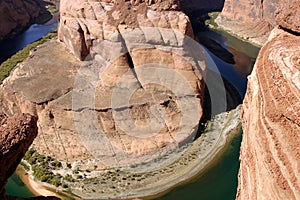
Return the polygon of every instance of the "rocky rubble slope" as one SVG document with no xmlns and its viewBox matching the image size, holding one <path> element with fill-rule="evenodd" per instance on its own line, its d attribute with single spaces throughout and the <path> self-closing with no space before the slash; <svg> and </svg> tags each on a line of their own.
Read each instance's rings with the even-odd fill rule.
<svg viewBox="0 0 300 200">
<path fill-rule="evenodd" d="M 0 164 L 0 200 L 20 200 L 24 198 L 22 198 L 7 196 L 5 194 L 5 186 L 9 177 L 13 174 L 25 153 L 34 140 L 38 133 L 37 123 L 37 118 L 32 116 L 28 114 L 22 114 L 16 115 L 12 117 L 8 117 L 2 113 L 0 115 Z M 52 197 L 37 197 L 31 199 L 46 199 L 50 200 L 51 199 L 55 200 L 58 198 Z"/>
</svg>

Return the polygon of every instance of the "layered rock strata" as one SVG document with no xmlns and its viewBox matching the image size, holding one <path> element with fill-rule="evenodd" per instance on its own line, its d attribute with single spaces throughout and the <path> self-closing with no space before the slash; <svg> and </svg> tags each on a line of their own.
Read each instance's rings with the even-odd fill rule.
<svg viewBox="0 0 300 200">
<path fill-rule="evenodd" d="M 300 37 L 276 28 L 272 32 L 269 40 L 261 50 L 253 71 L 249 79 L 247 93 L 244 101 L 242 115 L 243 128 L 244 132 L 240 157 L 241 163 L 239 175 L 239 185 L 237 199 L 295 199 L 300 199 L 300 151 L 299 147 L 300 139 L 300 79 Z"/>
<path fill-rule="evenodd" d="M 300 6 L 299 2 L 295 1 L 290 1 L 284 0 L 274 1 L 268 0 L 264 1 L 228 0 L 224 2 L 224 7 L 221 13 L 216 20 L 217 24 L 221 27 L 232 32 L 237 35 L 259 45 L 263 45 L 266 42 L 271 31 L 276 25 L 284 25 L 284 23 L 286 27 L 295 27 L 289 30 L 299 30 L 299 10 Z"/>
<path fill-rule="evenodd" d="M 202 115 L 202 107 L 204 92 L 204 84 L 203 75 L 206 69 L 206 62 L 204 53 L 200 46 L 192 40 L 193 32 L 188 17 L 178 9 L 177 5 L 171 1 L 77 1 L 71 4 L 66 0 L 61 2 L 61 16 L 59 30 L 59 40 L 64 43 L 53 41 L 39 47 L 32 53 L 29 58 L 19 65 L 1 87 L 1 109 L 9 114 L 21 112 L 27 112 L 38 116 L 39 134 L 33 145 L 38 152 L 62 160 L 67 160 L 83 168 L 103 168 L 115 166 L 126 166 L 155 159 L 170 150 L 183 145 L 193 140 L 197 132 L 199 121 Z"/>
<path fill-rule="evenodd" d="M 9 38 L 14 36 L 21 32 L 30 25 L 39 21 L 38 18 L 39 16 L 43 15 L 44 20 L 51 19 L 51 15 L 45 8 L 41 0 L 4 0 L 0 2 L 0 22 L 1 26 L 0 33 L 0 41 L 7 37 Z"/>
<path fill-rule="evenodd" d="M 30 146 L 37 135 L 38 131 L 36 123 L 37 118 L 33 117 L 28 114 L 24 114 L 16 115 L 12 117 L 8 117 L 2 113 L 0 115 L 0 164 L 1 162 L 0 169 L 0 195 L 1 199 L 6 199 L 5 194 L 5 185 L 9 177 L 13 174 L 16 169 L 22 158 L 25 154 L 29 146 Z"/>
</svg>

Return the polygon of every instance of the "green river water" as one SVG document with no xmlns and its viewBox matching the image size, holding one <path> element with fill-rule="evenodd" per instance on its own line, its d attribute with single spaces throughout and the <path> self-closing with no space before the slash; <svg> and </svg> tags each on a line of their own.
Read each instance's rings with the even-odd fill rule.
<svg viewBox="0 0 300 200">
<path fill-rule="evenodd" d="M 155 199 L 164 200 L 231 200 L 235 199 L 236 191 L 238 182 L 237 178 L 239 166 L 239 155 L 242 133 L 234 138 L 222 157 L 217 161 L 204 173 L 187 184 L 177 187 L 161 197 Z M 239 52 L 234 56 L 240 56 L 242 63 L 249 63 L 244 66 L 231 65 L 224 62 L 212 55 L 212 56 L 223 76 L 236 88 L 243 98 L 246 90 L 246 83 L 247 85 L 246 75 L 250 73 L 259 49 L 256 47 L 242 41 L 225 33 L 217 31 L 208 31 L 206 32 L 202 33 L 221 44 L 225 48 L 230 49 L 232 48 Z M 15 173 L 9 180 L 6 186 L 7 194 L 10 195 L 24 197 L 30 197 L 34 196 L 22 182 Z M 243 59 L 247 59 L 244 62 Z"/>
</svg>

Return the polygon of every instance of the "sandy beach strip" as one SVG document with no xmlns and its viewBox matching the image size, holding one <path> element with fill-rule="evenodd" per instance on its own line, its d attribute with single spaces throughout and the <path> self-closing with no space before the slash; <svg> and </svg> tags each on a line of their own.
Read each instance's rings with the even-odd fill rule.
<svg viewBox="0 0 300 200">
<path fill-rule="evenodd" d="M 16 172 L 19 176 L 22 181 L 33 194 L 37 196 L 54 196 L 63 199 L 63 198 L 56 193 L 49 190 L 41 183 L 38 182 L 34 180 L 34 178 L 27 172 L 25 170 L 21 165 L 19 165 L 16 171 Z"/>
</svg>

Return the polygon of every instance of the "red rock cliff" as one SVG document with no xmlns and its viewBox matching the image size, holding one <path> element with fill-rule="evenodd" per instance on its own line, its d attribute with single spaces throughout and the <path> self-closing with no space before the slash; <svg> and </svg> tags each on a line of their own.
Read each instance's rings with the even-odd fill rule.
<svg viewBox="0 0 300 200">
<path fill-rule="evenodd" d="M 36 123 L 37 119 L 29 115 L 25 115 L 20 114 L 13 117 L 7 117 L 3 114 L 0 114 L 0 164 L 1 162 L 0 169 L 0 196 L 3 200 L 5 192 L 4 187 L 6 183 L 8 178 L 13 174 L 16 168 L 25 154 L 28 148 L 32 143 L 34 139 L 37 135 L 37 131 L 38 131 Z"/>
<path fill-rule="evenodd" d="M 249 40 L 257 44 L 262 45 L 266 42 L 271 30 L 277 25 L 288 25 L 289 28 L 294 27 L 294 31 L 299 30 L 299 19 L 296 14 L 300 7 L 300 1 L 277 0 L 279 1 L 266 0 L 262 1 L 256 0 L 246 1 L 248 0 L 226 0 L 222 11 L 216 21 L 220 27 L 230 31 L 237 35 Z"/>
<path fill-rule="evenodd" d="M 243 104 L 242 117 L 244 134 L 241 149 L 240 158 L 241 162 L 239 174 L 239 186 L 237 195 L 237 199 L 249 200 L 272 199 L 300 199 L 300 134 L 300 47 L 299 26 L 299 8 L 299 1 L 295 1 L 285 5 L 281 4 L 276 10 L 281 9 L 281 13 L 275 13 L 275 22 L 282 28 L 278 28 L 273 29 L 267 42 L 260 51 L 258 58 L 253 71 L 249 78 L 247 93 Z"/>
</svg>

